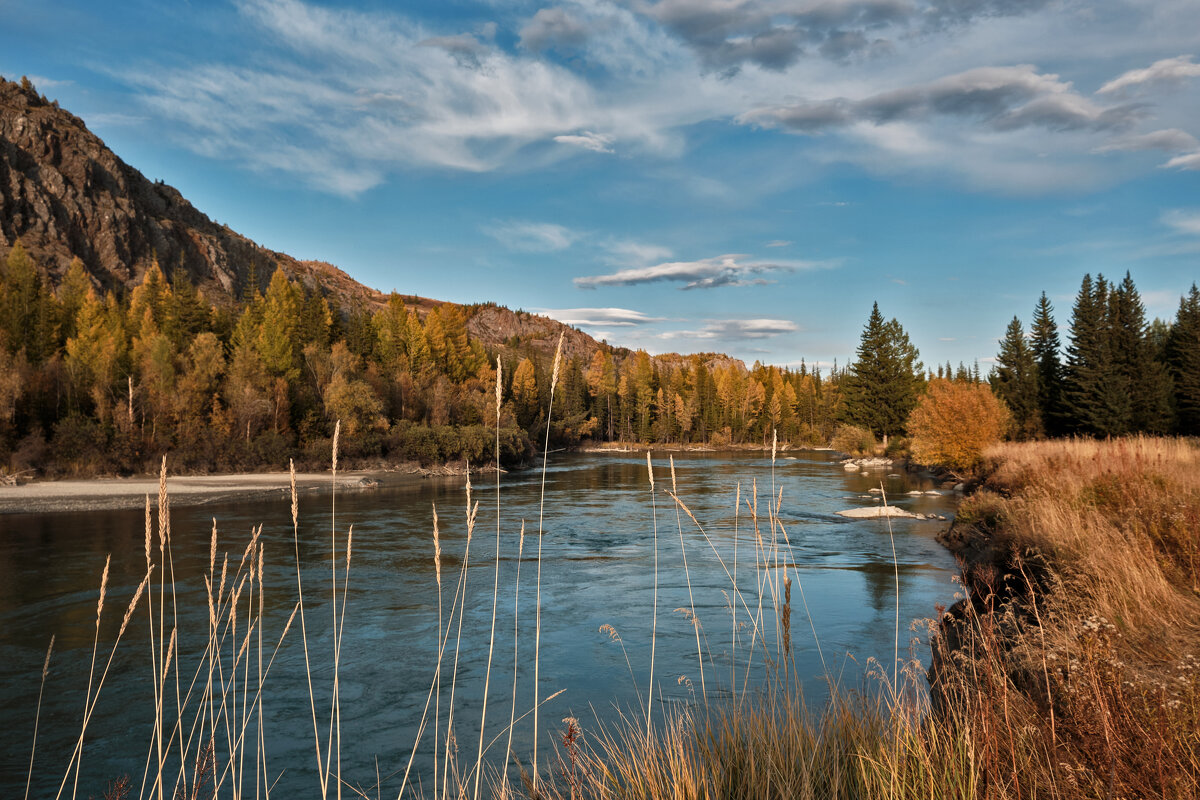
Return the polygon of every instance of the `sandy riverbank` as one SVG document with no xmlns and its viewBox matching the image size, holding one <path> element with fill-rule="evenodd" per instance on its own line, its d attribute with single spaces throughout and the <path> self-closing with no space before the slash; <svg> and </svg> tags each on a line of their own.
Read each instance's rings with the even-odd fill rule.
<svg viewBox="0 0 1200 800">
<path fill-rule="evenodd" d="M 103 510 L 142 507 L 148 494 L 155 503 L 159 485 L 157 477 L 105 478 L 32 482 L 16 486 L 0 486 L 0 514 Z M 182 476 L 168 476 L 167 483 L 172 506 L 193 505 L 289 492 L 289 473 L 270 473 Z M 358 490 L 375 486 L 378 473 L 367 471 L 348 471 L 337 475 L 337 489 Z M 330 473 L 298 473 L 296 479 L 298 490 L 306 492 L 329 489 L 333 486 Z M 420 480 L 421 475 L 413 475 L 413 480 Z"/>
</svg>

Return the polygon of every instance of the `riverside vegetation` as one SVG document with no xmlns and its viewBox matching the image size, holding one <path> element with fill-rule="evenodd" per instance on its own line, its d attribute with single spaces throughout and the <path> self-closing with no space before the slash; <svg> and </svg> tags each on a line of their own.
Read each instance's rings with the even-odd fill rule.
<svg viewBox="0 0 1200 800">
<path fill-rule="evenodd" d="M 59 796 L 75 796 L 89 725 L 116 649 L 144 597 L 152 632 L 149 698 L 155 712 L 144 776 L 115 779 L 106 797 L 188 798 L 271 796 L 261 708 L 274 655 L 283 639 L 299 626 L 309 686 L 311 724 L 318 783 L 311 796 L 548 797 L 552 798 L 825 797 L 853 798 L 1190 797 L 1200 791 L 1200 485 L 1196 445 L 1179 439 L 1008 444 L 988 451 L 981 471 L 984 489 L 965 502 L 948 541 L 965 556 L 964 600 L 929 626 L 936 639 L 930 694 L 918 661 L 901 661 L 897 611 L 895 661 L 876 665 L 866 691 L 848 691 L 830 674 L 830 701 L 809 709 L 791 669 L 793 627 L 807 622 L 802 574 L 789 566 L 791 546 L 776 493 L 760 508 L 757 487 L 738 495 L 756 546 L 727 565 L 730 626 L 724 634 L 700 627 L 693 605 L 683 611 L 695 625 L 697 656 L 693 704 L 655 710 L 654 654 L 642 704 L 612 728 L 584 733 L 575 719 L 564 719 L 553 760 L 538 762 L 538 709 L 550 698 L 529 695 L 514 673 L 508 727 L 490 741 L 462 741 L 455 700 L 470 542 L 479 508 L 466 484 L 466 547 L 456 574 L 444 575 L 436 509 L 430 544 L 439 598 L 448 598 L 424 716 L 404 769 L 389 786 L 360 784 L 341 773 L 341 632 L 354 615 L 346 603 L 354 536 L 333 517 L 330 536 L 332 639 L 321 654 L 308 636 L 297 541 L 297 601 L 281 633 L 269 637 L 263 629 L 262 547 L 257 529 L 243 550 L 218 558 L 218 532 L 213 526 L 206 583 L 209 628 L 198 637 L 175 630 L 169 505 L 163 465 L 155 538 L 149 497 L 146 506 L 146 571 L 107 654 L 99 646 L 100 620 L 105 608 L 107 564 L 97 607 L 97 637 L 80 734 L 66 765 L 38 763 L 35 734 L 29 769 L 63 769 Z M 648 510 L 655 523 L 655 553 L 675 536 L 699 549 L 712 544 L 707 528 L 678 497 L 673 467 L 655 466 L 647 455 Z M 536 549 L 518 540 L 536 587 L 513 637 L 540 636 L 541 519 Z M 727 680 L 704 654 L 708 638 L 728 635 L 733 655 Z M 515 725 L 533 725 L 535 749 L 527 761 L 510 749 Z M 193 673 L 180 670 L 182 646 L 204 641 Z M 418 781 L 412 767 L 419 752 L 433 756 L 432 774 Z M 333 436 L 333 472 L 338 470 L 339 425 Z M 505 646 L 493 623 L 489 649 Z M 293 493 L 293 527 L 298 532 L 298 507 Z M 557 357 L 551 387 L 561 372 Z"/>
</svg>

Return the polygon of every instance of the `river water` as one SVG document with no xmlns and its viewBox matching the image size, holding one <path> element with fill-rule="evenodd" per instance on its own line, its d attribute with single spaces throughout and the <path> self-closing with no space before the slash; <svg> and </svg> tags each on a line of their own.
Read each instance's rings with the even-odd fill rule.
<svg viewBox="0 0 1200 800">
<path fill-rule="evenodd" d="M 540 707 L 538 736 L 543 769 L 568 716 L 577 717 L 587 737 L 619 712 L 639 716 L 650 680 L 651 631 L 655 628 L 655 716 L 668 707 L 727 697 L 731 682 L 741 688 L 747 660 L 763 664 L 762 640 L 749 657 L 761 592 L 767 655 L 778 653 L 771 589 L 786 574 L 792 579 L 790 659 L 811 706 L 827 696 L 829 679 L 858 687 L 872 658 L 890 672 L 894 653 L 929 660 L 916 622 L 954 599 L 954 560 L 934 539 L 947 522 L 905 519 L 887 521 L 846 519 L 834 512 L 877 503 L 881 483 L 891 503 L 917 513 L 952 515 L 953 496 L 906 493 L 936 489 L 928 480 L 881 470 L 848 473 L 829 452 L 803 452 L 772 460 L 759 454 L 675 454 L 677 495 L 691 510 L 704 532 L 660 490 L 672 486 L 666 454 L 655 453 L 656 493 L 650 491 L 644 454 L 563 454 L 549 458 L 541 538 L 539 700 L 564 691 Z M 349 784 L 396 795 L 422 718 L 438 658 L 438 590 L 435 576 L 431 510 L 437 507 L 442 555 L 442 625 L 448 621 L 467 545 L 464 479 L 439 479 L 385 478 L 377 489 L 337 494 L 333 524 L 329 493 L 301 494 L 299 538 L 308 651 L 315 702 L 310 704 L 300 620 L 294 622 L 267 673 L 262 698 L 264 770 L 279 797 L 318 797 L 313 704 L 321 742 L 327 741 L 334 669 L 331 527 L 336 527 L 340 587 L 347 531 L 354 526 L 339 667 L 341 774 Z M 56 641 L 41 703 L 31 797 L 55 797 L 79 734 L 92 655 L 100 577 L 107 554 L 112 558 L 95 675 L 98 680 L 129 600 L 145 572 L 144 521 L 140 510 L 0 516 L 0 797 L 24 795 L 43 661 L 51 634 Z M 259 596 L 243 592 L 238 631 L 224 643 L 226 706 L 236 730 L 246 713 L 246 751 L 240 767 L 246 794 L 253 794 L 260 728 L 244 687 L 257 687 L 258 630 L 262 631 L 264 669 L 297 601 L 296 562 L 289 498 L 273 498 L 174 508 L 170 515 L 176 623 L 168 603 L 163 633 L 178 625 L 179 701 L 174 672 L 167 680 L 165 750 L 181 704 L 192 761 L 200 735 L 191 733 L 208 670 L 187 698 L 210 628 L 206 591 L 213 517 L 219 532 L 214 584 L 227 552 L 233 573 L 255 526 L 263 525 L 263 617 L 234 676 L 230 666 Z M 489 763 L 502 763 L 517 662 L 517 716 L 533 708 L 539 502 L 542 495 L 542 471 L 502 475 L 499 492 L 500 560 L 498 602 L 486 725 Z M 159 592 L 155 571 L 152 626 L 144 598 L 121 639 L 87 728 L 77 797 L 102 796 L 109 781 L 129 774 L 136 797 L 152 753 L 155 709 L 151 630 L 158 641 Z M 460 764 L 474 765 L 491 635 L 497 528 L 495 475 L 483 475 L 472 486 L 478 512 L 467 561 L 464 615 L 452 622 L 438 709 L 444 738 L 456 641 L 455 732 Z M 409 780 L 432 788 L 432 713 Z M 513 753 L 527 765 L 534 749 L 533 718 L 528 715 L 513 728 Z M 230 796 L 228 727 L 218 717 L 215 760 Z M 781 498 L 778 527 L 768 523 L 770 497 Z M 526 531 L 523 558 L 517 560 L 522 520 Z M 750 515 L 757 500 L 758 534 Z M 657 540 L 657 620 L 654 601 Z M 514 644 L 514 599 L 519 627 Z"/>
</svg>

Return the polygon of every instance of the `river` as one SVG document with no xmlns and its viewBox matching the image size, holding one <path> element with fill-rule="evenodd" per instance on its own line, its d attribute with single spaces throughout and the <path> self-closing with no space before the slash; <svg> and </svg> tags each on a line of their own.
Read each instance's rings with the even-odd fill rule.
<svg viewBox="0 0 1200 800">
<path fill-rule="evenodd" d="M 871 658 L 890 672 L 895 650 L 906 660 L 921 620 L 954 599 L 955 561 L 934 539 L 947 522 L 908 519 L 884 520 L 845 519 L 834 512 L 877 503 L 881 483 L 891 503 L 915 512 L 951 516 L 953 496 L 907 492 L 936 489 L 928 480 L 883 470 L 847 472 L 831 453 L 748 454 L 675 453 L 676 490 L 704 531 L 661 490 L 672 488 L 667 453 L 654 453 L 656 492 L 651 493 L 644 454 L 553 454 L 546 472 L 541 547 L 541 620 L 538 698 L 544 701 L 539 718 L 542 767 L 568 716 L 577 717 L 587 737 L 621 711 L 637 716 L 649 684 L 651 629 L 655 627 L 655 710 L 718 699 L 744 680 L 750 648 L 761 582 L 768 581 L 761 612 L 771 654 L 777 648 L 770 586 L 785 573 L 793 580 L 790 641 L 795 671 L 811 703 L 827 696 L 829 679 L 857 687 Z M 347 532 L 354 526 L 339 665 L 341 774 L 348 783 L 371 788 L 380 774 L 385 797 L 398 792 L 437 664 L 438 601 L 431 519 L 436 503 L 442 553 L 443 626 L 448 620 L 468 541 L 463 478 L 385 478 L 377 488 L 336 495 L 337 571 L 342 586 Z M 97 598 L 106 555 L 111 561 L 95 676 L 97 683 L 128 602 L 145 573 L 144 522 L 140 510 L 0 516 L 0 796 L 24 795 L 46 645 L 56 639 L 42 698 L 31 797 L 55 797 L 79 735 L 94 641 Z M 255 526 L 263 525 L 263 669 L 298 599 L 290 499 L 280 497 L 175 508 L 170 514 L 179 671 L 167 679 L 165 750 L 179 703 L 189 735 L 207 675 L 202 657 L 210 624 L 206 591 L 213 517 L 219 532 L 214 584 L 227 552 L 233 573 Z M 501 476 L 499 589 L 486 724 L 490 764 L 501 763 L 512 702 L 515 598 L 518 602 L 517 715 L 530 711 L 534 702 L 538 528 L 543 472 L 531 470 Z M 135 795 L 152 757 L 155 708 L 151 634 L 159 640 L 159 568 L 152 580 L 153 625 L 143 597 L 116 651 L 86 733 L 77 796 L 102 796 L 109 780 L 129 774 Z M 469 552 L 461 639 L 455 618 L 444 661 L 439 717 L 444 738 L 454 652 L 459 651 L 454 707 L 459 763 L 474 765 L 491 635 L 497 527 L 496 475 L 481 475 L 472 486 L 478 512 Z M 268 671 L 261 697 L 265 770 L 279 797 L 317 796 L 317 761 L 301 625 L 297 616 Z M 319 737 L 327 740 L 334 669 L 330 494 L 301 494 L 299 541 L 307 638 Z M 235 686 L 237 727 L 258 677 L 258 627 L 234 676 L 229 668 L 259 599 L 244 591 L 238 632 L 224 643 L 225 686 Z M 531 715 L 514 728 L 513 750 L 525 764 L 534 748 Z M 430 723 L 410 776 L 431 788 Z M 258 749 L 248 747 L 240 768 L 247 794 L 253 794 Z M 755 500 L 771 568 L 756 570 Z M 226 728 L 217 722 L 217 772 L 230 771 Z M 526 527 L 518 597 L 514 598 L 521 521 Z M 781 498 L 778 528 L 767 522 L 771 497 Z M 258 717 L 249 709 L 246 739 L 259 739 Z M 169 581 L 163 639 L 174 625 Z M 910 654 L 927 662 L 929 650 L 918 640 Z M 739 594 L 731 591 L 736 547 Z M 732 603 L 742 626 L 735 645 Z M 655 617 L 655 540 L 659 575 Z M 185 700 L 198 667 L 201 678 Z M 157 537 L 151 555 L 160 563 Z"/>
</svg>

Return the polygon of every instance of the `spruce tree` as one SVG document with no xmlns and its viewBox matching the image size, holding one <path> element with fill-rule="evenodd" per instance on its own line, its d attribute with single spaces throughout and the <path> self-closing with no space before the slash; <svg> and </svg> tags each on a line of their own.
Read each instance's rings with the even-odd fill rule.
<svg viewBox="0 0 1200 800">
<path fill-rule="evenodd" d="M 1038 438 L 1044 434 L 1039 403 L 1038 367 L 1032 350 L 1026 340 L 1020 319 L 1014 316 L 1008 326 L 998 354 L 998 364 L 990 379 L 993 388 L 1012 413 L 1012 432 L 1016 438 L 1024 440 Z"/>
<path fill-rule="evenodd" d="M 1119 428 L 1120 408 L 1117 387 L 1113 386 L 1113 377 L 1108 320 L 1108 284 L 1100 274 L 1094 282 L 1090 274 L 1085 274 L 1072 312 L 1064 387 L 1064 407 L 1067 429 L 1073 432 L 1096 435 L 1111 435 L 1123 433 Z"/>
<path fill-rule="evenodd" d="M 1200 291 L 1194 283 L 1187 296 L 1181 299 L 1175 322 L 1167 338 L 1165 350 L 1167 363 L 1174 381 L 1174 395 L 1177 415 L 1176 430 L 1181 434 L 1195 436 L 1200 434 Z"/>
<path fill-rule="evenodd" d="M 1052 307 L 1044 291 L 1041 296 L 1035 308 L 1031 329 L 1030 348 L 1037 366 L 1038 380 L 1038 403 L 1043 427 L 1048 436 L 1062 434 L 1064 426 L 1062 403 L 1064 370 L 1059 359 L 1060 341 Z"/>
<path fill-rule="evenodd" d="M 1115 399 L 1115 407 L 1128 414 L 1119 419 L 1122 432 L 1166 433 L 1170 426 L 1171 379 L 1164 364 L 1157 357 L 1157 349 L 1150 337 L 1140 297 L 1128 271 L 1125 278 L 1111 293 L 1109 305 L 1109 330 L 1113 375 L 1110 380 L 1114 390 L 1124 395 Z"/>
<path fill-rule="evenodd" d="M 885 323 L 876 302 L 862 333 L 856 359 L 845 376 L 843 420 L 867 429 L 880 437 L 903 433 L 906 420 L 915 405 L 921 389 L 923 366 L 918 360 L 919 354 L 896 318 Z"/>
</svg>

